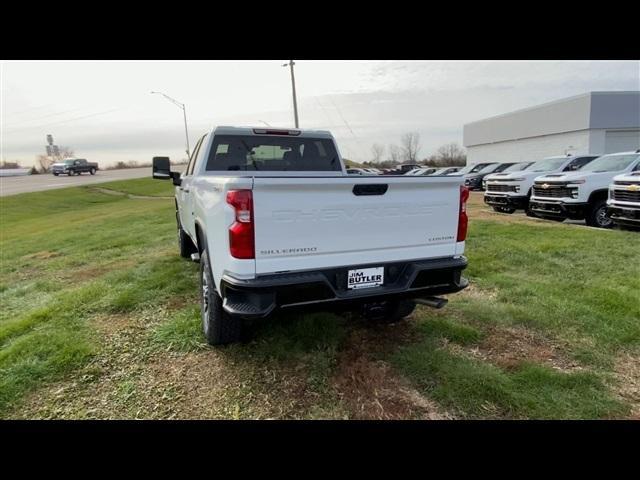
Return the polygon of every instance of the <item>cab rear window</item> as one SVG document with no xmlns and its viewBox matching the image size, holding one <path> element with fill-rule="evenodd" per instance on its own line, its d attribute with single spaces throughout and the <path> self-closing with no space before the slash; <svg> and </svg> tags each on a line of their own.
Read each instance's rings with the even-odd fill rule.
<svg viewBox="0 0 640 480">
<path fill-rule="evenodd" d="M 206 171 L 341 171 L 341 166 L 334 144 L 330 139 L 320 138 L 296 138 L 285 136 L 217 135 L 211 148 L 206 167 Z"/>
</svg>

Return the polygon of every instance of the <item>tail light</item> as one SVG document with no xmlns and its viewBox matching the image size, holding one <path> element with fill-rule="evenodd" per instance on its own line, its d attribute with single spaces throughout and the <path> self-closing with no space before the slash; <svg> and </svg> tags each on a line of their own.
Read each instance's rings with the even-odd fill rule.
<svg viewBox="0 0 640 480">
<path fill-rule="evenodd" d="M 235 221 L 229 229 L 229 246 L 231 255 L 235 258 L 242 259 L 255 259 L 254 231 L 253 212 L 252 190 L 231 190 L 227 192 L 226 202 L 234 208 L 235 212 Z"/>
<path fill-rule="evenodd" d="M 460 186 L 460 199 L 459 216 L 457 236 L 457 242 L 465 241 L 467 233 L 468 223 L 468 219 L 466 211 L 466 203 L 469 197 L 469 189 L 464 186 Z"/>
</svg>

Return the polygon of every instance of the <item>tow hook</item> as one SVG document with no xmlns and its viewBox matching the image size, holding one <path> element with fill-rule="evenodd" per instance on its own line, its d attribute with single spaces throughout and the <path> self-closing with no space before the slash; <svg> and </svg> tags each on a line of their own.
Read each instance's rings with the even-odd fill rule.
<svg viewBox="0 0 640 480">
<path fill-rule="evenodd" d="M 436 309 L 440 309 L 444 307 L 448 302 L 448 300 L 444 298 L 434 297 L 428 297 L 424 298 L 417 298 L 414 300 L 416 303 L 432 307 Z"/>
<path fill-rule="evenodd" d="M 191 254 L 191 260 L 196 263 L 199 263 L 200 261 L 200 257 L 199 253 L 195 253 Z"/>
</svg>

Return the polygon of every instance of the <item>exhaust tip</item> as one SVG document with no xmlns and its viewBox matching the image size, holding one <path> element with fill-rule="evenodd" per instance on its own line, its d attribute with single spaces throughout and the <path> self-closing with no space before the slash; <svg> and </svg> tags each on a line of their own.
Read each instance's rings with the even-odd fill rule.
<svg viewBox="0 0 640 480">
<path fill-rule="evenodd" d="M 416 303 L 432 307 L 432 308 L 439 309 L 443 308 L 448 302 L 448 300 L 444 298 L 434 297 L 427 297 L 423 298 L 418 298 L 414 300 Z"/>
</svg>

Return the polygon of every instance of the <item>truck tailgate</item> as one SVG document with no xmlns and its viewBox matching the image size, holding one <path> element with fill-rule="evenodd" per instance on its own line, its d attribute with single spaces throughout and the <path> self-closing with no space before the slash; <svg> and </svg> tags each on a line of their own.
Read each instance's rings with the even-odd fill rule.
<svg viewBox="0 0 640 480">
<path fill-rule="evenodd" d="M 359 265 L 428 258 L 449 257 L 455 255 L 460 195 L 461 177 L 450 176 L 436 177 L 411 177 L 374 176 L 370 177 L 254 177 L 253 192 L 254 209 L 256 274 L 263 274 L 288 271 L 299 271 L 350 265 Z"/>
</svg>

